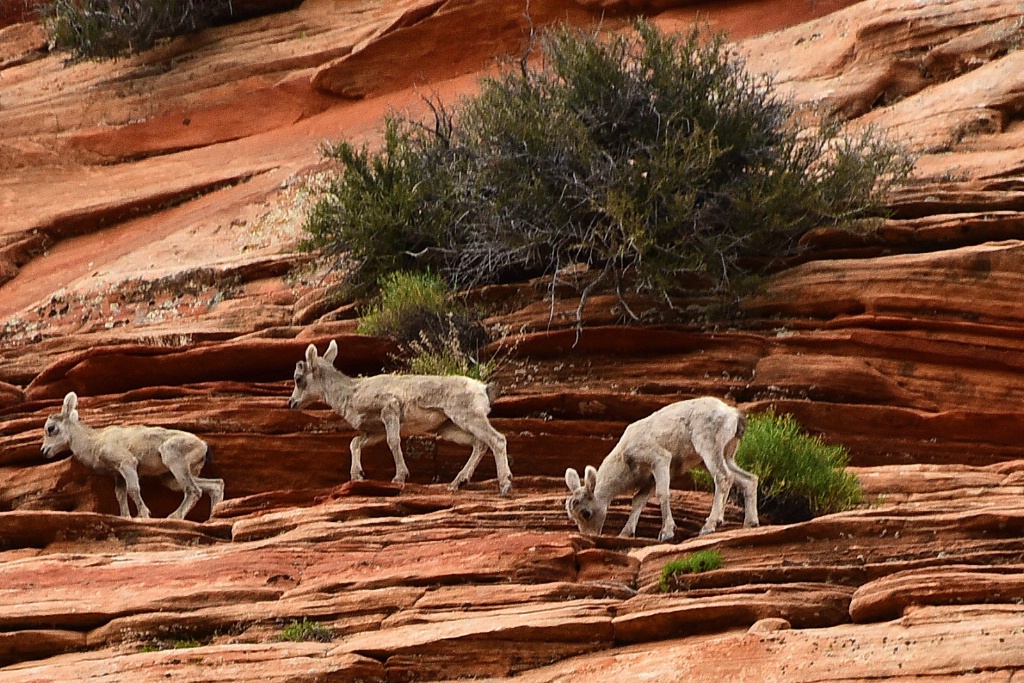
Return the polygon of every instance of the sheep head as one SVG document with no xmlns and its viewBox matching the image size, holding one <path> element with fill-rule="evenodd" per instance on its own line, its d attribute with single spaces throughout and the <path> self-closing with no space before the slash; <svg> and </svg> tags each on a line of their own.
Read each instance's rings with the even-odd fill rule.
<svg viewBox="0 0 1024 683">
<path fill-rule="evenodd" d="M 333 339 L 323 357 L 319 357 L 315 345 L 311 344 L 306 348 L 305 360 L 297 362 L 293 376 L 295 386 L 287 406 L 292 409 L 300 409 L 318 400 L 324 400 L 324 377 L 323 368 L 328 367 L 333 368 L 333 364 L 338 352 L 337 342 Z"/>
<path fill-rule="evenodd" d="M 566 469 L 565 480 L 571 495 L 565 500 L 565 507 L 569 517 L 576 523 L 581 533 L 592 535 L 599 535 L 603 528 L 607 512 L 607 504 L 596 500 L 595 495 L 597 480 L 597 470 L 590 465 L 585 468 L 584 479 L 582 483 L 577 472 L 573 468 Z"/>
<path fill-rule="evenodd" d="M 42 457 L 49 458 L 68 449 L 70 445 L 71 438 L 70 431 L 73 425 L 78 424 L 77 395 L 73 392 L 69 392 L 65 397 L 61 411 L 48 417 L 44 426 L 44 433 L 41 451 Z"/>
</svg>

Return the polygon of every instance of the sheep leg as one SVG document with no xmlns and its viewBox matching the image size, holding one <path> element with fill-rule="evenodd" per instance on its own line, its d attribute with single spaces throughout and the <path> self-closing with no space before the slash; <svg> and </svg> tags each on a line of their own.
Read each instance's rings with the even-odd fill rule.
<svg viewBox="0 0 1024 683">
<path fill-rule="evenodd" d="M 633 497 L 631 512 L 622 530 L 618 536 L 628 538 L 635 536 L 636 528 L 643 509 L 647 503 L 655 488 L 655 480 L 652 476 L 637 492 Z"/>
<path fill-rule="evenodd" d="M 674 538 L 675 526 L 672 514 L 670 501 L 671 455 L 668 451 L 664 451 L 653 467 L 653 474 L 655 491 L 660 503 L 662 519 L 662 527 L 658 537 L 658 541 L 669 541 Z"/>
<path fill-rule="evenodd" d="M 210 498 L 210 515 L 212 518 L 214 508 L 223 501 L 225 485 L 223 479 L 217 478 L 203 478 L 195 477 L 195 482 L 202 492 L 205 492 Z"/>
<path fill-rule="evenodd" d="M 201 497 L 201 491 L 194 478 L 188 465 L 182 460 L 160 454 L 164 457 L 164 461 L 177 484 L 184 493 L 183 500 L 177 509 L 168 516 L 173 519 L 184 519 Z"/>
<path fill-rule="evenodd" d="M 384 439 L 383 435 L 379 434 L 360 434 L 353 438 L 350 444 L 351 457 L 350 474 L 351 481 L 362 481 L 365 477 L 365 473 L 362 467 L 361 460 L 361 455 L 363 447 L 378 443 Z"/>
<path fill-rule="evenodd" d="M 198 477 L 193 470 L 193 478 L 200 491 L 208 494 L 211 501 L 211 518 L 213 515 L 213 508 L 223 500 L 224 494 L 224 480 L 217 478 L 206 478 Z M 168 489 L 178 492 L 183 492 L 183 488 L 174 477 L 173 473 L 167 472 L 161 476 L 161 481 Z"/>
<path fill-rule="evenodd" d="M 723 461 L 721 469 L 716 467 L 712 474 L 715 484 L 715 489 L 711 511 L 704 525 L 699 533 L 703 535 L 714 532 L 719 524 L 724 521 L 724 512 L 725 504 L 734 482 L 734 478 L 730 470 L 725 466 Z"/>
<path fill-rule="evenodd" d="M 135 462 L 123 462 L 117 466 L 117 471 L 125 481 L 127 493 L 136 506 L 139 518 L 148 518 L 151 516 L 150 511 L 143 501 L 141 494 L 140 485 Z"/>
<path fill-rule="evenodd" d="M 381 410 L 381 419 L 385 427 L 387 443 L 393 455 L 396 469 L 396 474 L 392 481 L 397 484 L 404 484 L 410 474 L 404 459 L 401 447 L 400 418 L 400 408 L 397 401 L 392 400 Z"/>
<path fill-rule="evenodd" d="M 131 518 L 131 513 L 128 503 L 127 486 L 125 479 L 117 472 L 114 473 L 115 493 L 120 510 L 120 516 Z"/>
<path fill-rule="evenodd" d="M 742 469 L 733 460 L 726 460 L 727 465 L 734 476 L 742 492 L 744 500 L 744 527 L 751 527 L 759 526 L 757 506 L 758 488 L 758 477 Z"/>
<path fill-rule="evenodd" d="M 470 434 L 485 445 L 493 453 L 495 461 L 500 493 L 505 496 L 511 491 L 512 483 L 512 475 L 508 461 L 506 437 L 491 426 L 485 416 L 467 417 L 448 415 L 449 419 L 459 428 Z M 480 458 L 471 456 L 470 460 L 456 479 L 457 481 L 466 473 L 463 483 L 468 482 L 471 477 Z"/>
<path fill-rule="evenodd" d="M 472 452 L 470 457 L 448 487 L 449 491 L 455 491 L 470 481 L 483 455 L 486 446 L 471 434 L 453 423 L 449 423 L 437 432 L 438 438 L 455 443 L 472 446 Z"/>
</svg>

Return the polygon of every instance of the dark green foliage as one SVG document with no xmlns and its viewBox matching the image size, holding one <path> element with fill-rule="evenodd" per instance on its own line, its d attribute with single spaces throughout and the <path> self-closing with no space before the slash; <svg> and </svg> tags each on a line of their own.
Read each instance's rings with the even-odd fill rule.
<svg viewBox="0 0 1024 683">
<path fill-rule="evenodd" d="M 660 576 L 659 587 L 662 592 L 669 592 L 677 581 L 679 574 L 696 573 L 701 573 L 720 568 L 723 564 L 723 560 L 719 552 L 712 550 L 705 550 L 693 553 L 685 557 L 668 562 L 663 568 Z"/>
<path fill-rule="evenodd" d="M 862 491 L 856 476 L 846 471 L 849 455 L 843 446 L 826 444 L 819 438 L 808 435 L 791 415 L 778 416 L 770 414 L 749 415 L 745 433 L 737 450 L 736 461 L 739 466 L 759 477 L 759 510 L 778 522 L 786 523 L 806 520 L 819 515 L 850 509 L 862 501 Z M 697 486 L 713 490 L 713 481 L 704 469 L 691 470 Z"/>
<path fill-rule="evenodd" d="M 58 49 L 72 52 L 77 58 L 111 58 L 141 51 L 152 47 L 160 39 L 194 32 L 230 16 L 232 11 L 230 0 L 54 0 L 45 13 L 54 46 Z"/>
<path fill-rule="evenodd" d="M 863 229 L 861 218 L 879 214 L 884 193 L 910 170 L 907 156 L 871 131 L 851 137 L 834 121 L 825 121 L 803 135 L 793 107 L 772 93 L 769 80 L 752 76 L 728 52 L 722 36 L 697 28 L 678 38 L 663 35 L 642 21 L 633 33 L 601 41 L 568 29 L 553 30 L 543 39 L 544 63 L 539 69 L 509 68 L 499 77 L 483 80 L 478 97 L 462 101 L 455 114 L 433 101 L 434 120 L 426 125 L 393 116 L 386 123 L 383 148 L 374 154 L 342 142 L 325 153 L 345 166 L 308 217 L 309 246 L 355 259 L 354 282 L 370 287 L 383 274 L 398 269 L 432 269 L 462 287 L 554 272 L 571 263 L 586 263 L 601 273 L 598 284 L 667 295 L 683 284 L 734 296 L 747 280 L 772 269 L 799 250 L 798 239 L 810 229 L 824 225 Z"/>
<path fill-rule="evenodd" d="M 434 133 L 393 117 L 386 119 L 383 146 L 378 154 L 356 149 L 344 141 L 326 150 L 324 154 L 344 165 L 344 171 L 331 181 L 307 217 L 306 227 L 311 237 L 306 246 L 325 249 L 328 254 L 338 255 L 345 253 L 358 264 L 351 283 L 357 292 L 369 290 L 386 276 L 397 271 L 429 270 L 432 264 L 440 265 L 445 262 L 440 253 L 445 227 L 451 224 L 454 201 L 448 196 L 455 185 L 448 177 L 444 139 L 438 132 L 446 115 L 439 110 L 438 127 Z"/>
</svg>

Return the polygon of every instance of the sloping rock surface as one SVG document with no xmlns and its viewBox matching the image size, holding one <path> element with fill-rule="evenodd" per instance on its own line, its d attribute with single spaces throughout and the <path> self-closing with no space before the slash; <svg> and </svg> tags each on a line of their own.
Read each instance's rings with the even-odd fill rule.
<svg viewBox="0 0 1024 683">
<path fill-rule="evenodd" d="M 135 680 L 634 680 L 1016 680 L 1024 663 L 1024 507 L 1024 341 L 1024 76 L 1020 3 L 949 0 L 674 2 L 537 0 L 529 4 L 475 0 L 404 0 L 396 3 L 306 0 L 290 11 L 221 26 L 120 61 L 67 63 L 53 53 L 28 1 L 0 9 L 0 468 L 0 681 Z M 574 289 L 552 304 L 547 280 L 475 291 L 494 311 L 501 390 L 491 418 L 508 439 L 515 481 L 512 496 L 498 496 L 493 462 L 483 462 L 468 489 L 450 494 L 445 486 L 469 456 L 465 448 L 422 438 L 405 444 L 412 483 L 397 488 L 386 447 L 366 449 L 366 482 L 348 482 L 350 427 L 323 406 L 288 411 L 291 371 L 307 345 L 339 340 L 338 367 L 357 375 L 393 368 L 394 344 L 355 334 L 358 310 L 336 287 L 344 273 L 322 271 L 296 247 L 312 187 L 325 179 L 318 148 L 326 139 L 375 144 L 386 112 L 424 113 L 423 93 L 451 100 L 470 93 L 502 54 L 520 55 L 530 29 L 558 20 L 614 31 L 640 12 L 667 30 L 686 29 L 697 15 L 732 34 L 737 52 L 797 102 L 824 106 L 853 124 L 890 130 L 918 154 L 914 179 L 891 199 L 892 216 L 871 235 L 856 238 L 824 229 L 807 236 L 805 256 L 745 302 L 742 325 L 712 329 L 683 323 L 658 301 L 628 300 L 649 324 L 625 327 L 619 299 L 593 295 L 577 334 Z M 636 540 L 581 537 L 571 527 L 563 509 L 564 469 L 599 463 L 629 423 L 674 400 L 707 394 L 725 397 L 748 409 L 793 413 L 809 431 L 847 447 L 868 500 L 862 508 L 805 522 L 740 529 L 740 511 L 730 506 L 723 532 L 696 538 L 711 501 L 706 493 L 675 490 L 676 543 L 656 544 L 658 508 L 644 510 Z M 214 448 L 206 473 L 227 481 L 227 499 L 212 513 L 205 499 L 185 521 L 120 519 L 111 480 L 68 458 L 46 461 L 39 454 L 43 423 L 73 389 L 87 424 L 144 423 L 193 430 Z M 708 547 L 722 552 L 724 566 L 660 593 L 661 568 L 671 559 Z M 143 495 L 158 518 L 175 509 L 181 495 L 144 480 Z M 613 534 L 627 516 L 622 500 L 607 523 Z"/>
</svg>

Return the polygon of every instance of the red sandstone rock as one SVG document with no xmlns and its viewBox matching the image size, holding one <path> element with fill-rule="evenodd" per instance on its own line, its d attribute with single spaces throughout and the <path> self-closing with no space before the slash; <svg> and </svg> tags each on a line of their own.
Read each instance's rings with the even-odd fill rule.
<svg viewBox="0 0 1024 683">
<path fill-rule="evenodd" d="M 975 567 L 962 565 L 898 572 L 859 587 L 850 604 L 850 615 L 855 622 L 865 622 L 899 618 L 917 607 L 926 605 L 1003 604 L 1019 605 L 1024 598 L 1024 582 L 1020 565 L 1000 565 L 996 567 Z"/>
<path fill-rule="evenodd" d="M 81 355 L 63 360 L 40 373 L 27 388 L 27 396 L 33 400 L 61 398 L 69 391 L 76 391 L 80 396 L 119 393 L 143 386 L 187 384 L 199 381 L 274 381 L 288 378 L 310 342 L 325 345 L 328 340 L 303 341 L 254 339 L 223 345 L 205 345 L 184 349 L 172 349 L 157 347 L 104 348 L 85 352 Z M 359 335 L 338 339 L 343 350 L 338 368 L 351 374 L 359 374 L 381 364 L 394 345 L 386 340 Z"/>
<path fill-rule="evenodd" d="M 0 126 L 0 319 L 0 428 L 0 550 L 0 678 L 7 680 L 401 680 L 517 675 L 517 681 L 666 679 L 857 680 L 984 676 L 1007 681 L 1021 668 L 1019 563 L 1024 475 L 1020 445 L 1020 244 L 1021 215 L 1020 51 L 1011 50 L 1018 13 L 1009 3 L 743 2 L 669 8 L 669 1 L 578 3 L 569 16 L 586 25 L 603 9 L 658 11 L 657 24 L 682 30 L 698 12 L 740 37 L 785 28 L 736 46 L 801 101 L 821 100 L 848 115 L 894 129 L 920 152 L 917 182 L 892 198 L 893 215 L 875 235 L 855 239 L 823 230 L 806 238 L 805 264 L 774 277 L 746 306 L 745 331 L 674 325 L 624 328 L 617 296 L 593 296 L 578 340 L 572 291 L 552 306 L 537 283 L 495 287 L 477 296 L 503 307 L 491 321 L 522 334 L 506 341 L 494 422 L 508 437 L 516 477 L 511 497 L 495 497 L 486 460 L 467 490 L 449 494 L 444 485 L 465 460 L 467 449 L 424 441 L 407 446 L 414 483 L 395 488 L 387 448 L 370 449 L 365 462 L 372 481 L 347 484 L 349 427 L 324 407 L 298 412 L 283 408 L 292 367 L 305 345 L 352 332 L 356 310 L 331 299 L 331 278 L 283 276 L 306 257 L 291 255 L 303 207 L 295 189 L 318 164 L 317 143 L 342 137 L 373 144 L 385 109 L 419 111 L 418 78 L 447 98 L 475 91 L 476 74 L 498 50 L 520 45 L 521 6 L 450 1 L 371 5 L 308 0 L 295 11 L 201 33 L 127 60 L 61 66 L 61 56 L 42 54 L 38 26 L 15 26 L 0 33 Z M 564 513 L 563 469 L 599 463 L 627 423 L 669 402 L 698 394 L 724 395 L 750 411 L 792 412 L 810 431 L 849 447 L 870 506 L 801 524 L 744 530 L 732 505 L 722 533 L 696 538 L 711 501 L 706 492 L 673 491 L 679 544 L 653 543 L 660 516 L 652 503 L 641 516 L 637 539 L 579 537 Z M 112 480 L 70 460 L 43 464 L 38 455 L 41 425 L 69 387 L 78 387 L 96 424 L 144 421 L 195 430 L 215 446 L 209 472 L 228 481 L 228 498 L 210 523 L 124 520 L 95 512 L 116 512 Z M 723 568 L 690 578 L 685 594 L 656 593 L 661 567 L 680 555 L 706 547 L 723 553 Z M 140 322 L 119 297 L 166 278 L 171 283 L 173 316 Z M 284 623 L 305 618 L 323 622 L 336 632 L 333 643 L 279 643 Z M 392 350 L 381 340 L 352 339 L 349 371 L 377 372 Z M 173 510 L 181 496 L 144 481 L 143 494 L 158 515 Z M 797 628 L 770 633 L 737 631 L 782 615 Z M 194 637 L 200 648 L 140 653 L 142 646 Z M 354 103 L 312 88 L 317 77 L 366 98 Z M 668 306 L 630 298 L 630 304 L 672 323 Z M 608 529 L 620 527 L 629 506 L 624 498 L 612 507 Z M 540 23 L 569 5 L 532 3 Z M 190 300 L 173 289 L 207 286 Z M 816 21 L 785 29 L 792 17 Z"/>
<path fill-rule="evenodd" d="M 720 636 L 673 639 L 590 657 L 580 657 L 512 678 L 493 680 L 529 683 L 550 683 L 567 680 L 584 680 L 608 683 L 643 677 L 668 680 L 781 680 L 805 683 L 832 680 L 866 681 L 881 680 L 905 681 L 934 675 L 952 678 L 976 676 L 982 670 L 994 680 L 1011 679 L 1024 663 L 1024 634 L 1019 627 L 1023 612 L 1019 606 L 931 608 L 898 621 L 883 624 L 838 626 L 827 629 L 801 629 L 765 634 L 732 633 Z"/>
<path fill-rule="evenodd" d="M 496 56 L 518 55 L 526 48 L 531 27 L 540 28 L 555 21 L 565 21 L 575 24 L 588 23 L 596 18 L 595 14 L 581 9 L 577 3 L 560 0 L 541 0 L 530 3 L 528 20 L 524 6 L 514 3 L 491 3 L 474 0 L 423 0 L 408 3 L 406 10 L 389 25 L 351 52 L 318 70 L 311 81 L 317 90 L 349 98 L 360 98 L 486 68 Z M 450 49 L 454 42 L 460 47 L 457 51 Z"/>
<path fill-rule="evenodd" d="M 7 408 L 19 404 L 25 400 L 25 394 L 21 388 L 4 382 L 0 382 L 0 409 Z"/>
</svg>

